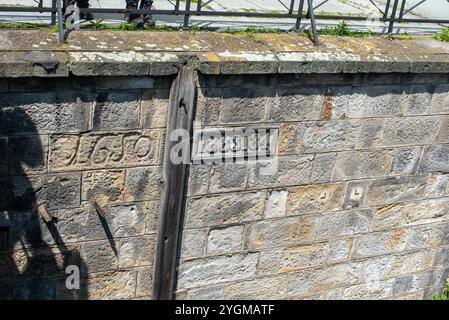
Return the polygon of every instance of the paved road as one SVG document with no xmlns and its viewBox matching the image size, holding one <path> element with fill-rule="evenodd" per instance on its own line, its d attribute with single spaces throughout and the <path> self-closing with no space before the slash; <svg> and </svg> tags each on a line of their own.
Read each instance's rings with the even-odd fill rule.
<svg viewBox="0 0 449 320">
<path fill-rule="evenodd" d="M 255 26 L 260 26 L 289 29 L 294 23 L 294 19 L 267 19 L 243 17 L 198 17 L 192 16 L 191 21 L 193 25 L 208 26 L 221 28 Z M 214 0 L 204 9 L 214 11 L 271 12 L 285 12 L 290 0 Z M 346 15 L 379 16 L 379 10 L 368 0 L 329 0 L 317 8 L 315 13 L 337 14 Z M 420 17 L 449 19 L 449 0 L 427 0 L 427 2 L 414 11 L 414 14 L 408 14 L 407 17 L 414 18 Z M 22 21 L 29 22 L 49 22 L 49 14 L 9 13 L 0 13 L 0 22 Z M 406 31 L 410 33 L 429 33 L 440 29 L 439 25 L 417 24 L 404 24 L 398 27 L 396 31 Z M 354 29 L 376 31 L 385 30 L 386 25 L 373 19 L 368 21 L 349 22 Z M 90 0 L 91 6 L 97 8 L 123 8 L 126 0 Z M 182 21 L 182 17 L 156 16 L 157 24 L 179 25 Z M 0 6 L 13 5 L 36 5 L 36 0 L 0 0 Z M 115 24 L 123 20 L 123 15 L 99 15 L 95 18 L 102 19 L 107 23 Z M 159 9 L 170 9 L 174 6 L 167 0 L 154 0 L 155 7 Z M 339 21 L 322 21 L 318 21 L 319 27 L 335 24 Z M 375 0 L 373 1 L 381 10 L 385 5 L 385 0 Z M 407 6 L 408 8 L 420 0 L 409 0 Z M 51 0 L 44 0 L 44 5 L 51 6 Z M 308 21 L 304 20 L 303 27 L 308 28 Z M 323 0 L 314 0 L 316 7 Z M 197 8 L 195 3 L 192 8 Z M 182 3 L 182 7 L 186 4 Z"/>
</svg>

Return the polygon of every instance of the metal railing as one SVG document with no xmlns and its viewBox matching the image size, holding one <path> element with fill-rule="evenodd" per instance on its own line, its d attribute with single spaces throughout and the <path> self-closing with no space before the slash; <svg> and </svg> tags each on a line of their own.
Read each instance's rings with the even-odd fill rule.
<svg viewBox="0 0 449 320">
<path fill-rule="evenodd" d="M 189 28 L 191 16 L 226 17 L 244 17 L 265 18 L 294 19 L 295 22 L 291 30 L 300 30 L 303 19 L 310 20 L 310 24 L 312 32 L 312 37 L 315 44 L 319 44 L 316 20 L 357 21 L 365 21 L 369 19 L 373 19 L 374 16 L 326 14 L 315 14 L 316 10 L 331 0 L 323 0 L 314 5 L 313 0 L 288 0 L 287 4 L 281 0 L 277 0 L 285 8 L 285 12 L 223 11 L 204 10 L 215 0 L 198 0 L 194 1 L 190 0 L 167 0 L 173 5 L 173 9 L 165 10 L 155 8 L 151 9 L 89 8 L 79 8 L 79 13 L 106 14 L 144 14 L 174 16 L 184 16 L 182 26 L 185 30 Z M 405 16 L 429 0 L 422 0 L 406 8 L 407 0 L 387 0 L 384 9 L 380 8 L 373 0 L 369 0 L 372 5 L 379 11 L 379 16 L 375 19 L 388 25 L 388 34 L 393 32 L 395 23 L 422 23 L 449 24 L 449 11 L 448 14 L 448 20 L 420 18 L 406 18 Z M 47 13 L 51 13 L 51 25 L 58 25 L 59 35 L 60 42 L 64 42 L 66 31 L 63 27 L 63 13 L 67 0 L 52 0 L 52 7 L 44 7 L 43 0 L 35 0 L 37 7 L 0 7 L 0 12 L 24 12 Z M 307 13 L 303 10 L 307 2 Z M 184 8 L 181 8 L 181 3 L 185 4 Z M 197 7 L 193 9 L 193 4 Z M 448 2 L 449 0 L 441 0 Z"/>
</svg>

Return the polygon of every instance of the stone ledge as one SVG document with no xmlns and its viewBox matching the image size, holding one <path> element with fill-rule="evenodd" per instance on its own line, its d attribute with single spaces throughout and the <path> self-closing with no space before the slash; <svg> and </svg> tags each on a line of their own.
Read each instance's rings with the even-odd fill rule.
<svg viewBox="0 0 449 320">
<path fill-rule="evenodd" d="M 108 31 L 77 31 L 70 34 L 66 43 L 62 45 L 58 44 L 54 33 L 35 30 L 0 30 L 0 77 L 66 77 L 71 73 L 78 76 L 160 76 L 177 74 L 180 63 L 180 55 L 196 56 L 198 60 L 198 71 L 204 74 L 215 75 L 219 74 L 328 73 L 444 73 L 449 71 L 449 44 L 434 40 L 429 37 L 418 37 L 412 40 L 391 40 L 380 37 L 357 38 L 321 36 L 321 46 L 316 46 L 307 38 L 295 33 L 276 34 L 236 35 L 206 32 L 199 32 L 194 35 L 186 32 L 130 32 Z"/>
</svg>

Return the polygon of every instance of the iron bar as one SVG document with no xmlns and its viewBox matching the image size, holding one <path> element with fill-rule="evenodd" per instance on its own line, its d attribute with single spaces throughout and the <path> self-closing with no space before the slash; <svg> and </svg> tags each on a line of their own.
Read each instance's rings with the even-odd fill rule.
<svg viewBox="0 0 449 320">
<path fill-rule="evenodd" d="M 64 35 L 63 20 L 62 1 L 64 0 L 56 0 L 57 12 L 57 20 L 58 28 L 59 42 L 62 43 L 64 42 Z"/>
<path fill-rule="evenodd" d="M 289 11 L 289 14 L 292 14 L 294 10 L 295 0 L 291 0 L 289 9 L 288 13 Z"/>
<path fill-rule="evenodd" d="M 52 0 L 52 4 L 51 21 L 51 26 L 54 26 L 56 23 L 56 12 L 57 14 L 56 1 L 58 0 Z"/>
<path fill-rule="evenodd" d="M 297 18 L 295 26 L 295 30 L 299 30 L 300 29 L 301 21 L 303 16 L 304 0 L 300 0 L 298 8 L 298 11 Z"/>
<path fill-rule="evenodd" d="M 313 41 L 315 45 L 319 45 L 319 41 L 317 31 L 315 18 L 313 5 L 312 0 L 308 0 L 308 13 L 311 23 L 312 33 L 313 37 Z"/>
<path fill-rule="evenodd" d="M 416 8 L 428 0 L 423 0 L 418 3 L 414 5 L 405 12 L 404 15 L 409 13 Z"/>
<path fill-rule="evenodd" d="M 406 0 L 402 0 L 402 2 L 399 15 L 399 19 L 400 21 L 403 17 L 406 3 Z"/>
<path fill-rule="evenodd" d="M 183 29 L 186 30 L 188 29 L 190 15 L 189 15 L 191 4 L 191 0 L 187 0 L 186 3 L 186 8 L 185 8 L 187 13 L 185 15 L 184 13 L 184 18 Z"/>
<path fill-rule="evenodd" d="M 394 0 L 394 2 L 391 15 L 389 22 L 388 32 L 390 35 L 393 31 L 396 14 L 399 2 L 399 0 Z"/>
</svg>

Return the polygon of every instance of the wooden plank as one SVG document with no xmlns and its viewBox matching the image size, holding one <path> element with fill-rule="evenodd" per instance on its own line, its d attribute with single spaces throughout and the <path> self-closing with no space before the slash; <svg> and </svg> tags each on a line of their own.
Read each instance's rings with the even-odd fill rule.
<svg viewBox="0 0 449 320">
<path fill-rule="evenodd" d="M 164 184 L 164 188 L 161 201 L 161 207 L 158 234 L 158 241 L 156 254 L 154 279 L 153 286 L 153 299 L 164 300 L 169 300 L 174 298 L 174 294 L 176 282 L 176 274 L 179 236 L 182 223 L 183 213 L 185 206 L 186 186 L 189 164 L 184 161 L 178 164 L 172 162 L 170 158 L 170 152 L 179 141 L 171 141 L 170 134 L 177 129 L 185 129 L 192 137 L 192 130 L 196 96 L 196 90 L 194 78 L 194 69 L 189 66 L 181 67 L 177 77 L 174 81 L 171 88 L 170 93 L 164 156 L 164 170 L 163 174 Z M 188 143 L 191 143 L 190 138 Z"/>
</svg>

